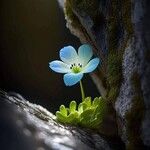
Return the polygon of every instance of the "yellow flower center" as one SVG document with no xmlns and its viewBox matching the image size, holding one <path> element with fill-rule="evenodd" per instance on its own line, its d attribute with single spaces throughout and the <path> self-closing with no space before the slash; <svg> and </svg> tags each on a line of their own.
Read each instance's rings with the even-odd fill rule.
<svg viewBox="0 0 150 150">
<path fill-rule="evenodd" d="M 73 73 L 77 73 L 81 72 L 82 68 L 82 64 L 79 63 L 77 66 L 74 62 L 74 64 L 71 64 L 70 69 L 71 69 Z"/>
</svg>

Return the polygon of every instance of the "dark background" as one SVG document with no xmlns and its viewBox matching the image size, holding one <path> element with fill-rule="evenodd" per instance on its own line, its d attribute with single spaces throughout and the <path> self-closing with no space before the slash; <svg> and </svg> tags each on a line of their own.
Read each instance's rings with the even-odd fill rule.
<svg viewBox="0 0 150 150">
<path fill-rule="evenodd" d="M 79 84 L 71 87 L 66 87 L 63 82 L 62 74 L 59 74 L 51 71 L 48 66 L 48 62 L 59 58 L 59 50 L 63 47 L 67 45 L 73 45 L 76 49 L 80 46 L 80 42 L 77 38 L 70 34 L 69 30 L 66 28 L 63 13 L 59 7 L 56 0 L 1 0 L 0 3 L 0 11 L 1 18 L 0 33 L 0 88 L 7 91 L 13 91 L 19 93 L 31 102 L 33 102 L 41 105 L 53 112 L 57 110 L 61 103 L 68 104 L 70 100 L 74 100 L 81 101 L 80 94 Z M 96 91 L 95 86 L 88 75 L 86 75 L 83 80 L 84 85 L 87 96 L 91 96 L 93 97 L 98 96 L 97 89 Z"/>
</svg>

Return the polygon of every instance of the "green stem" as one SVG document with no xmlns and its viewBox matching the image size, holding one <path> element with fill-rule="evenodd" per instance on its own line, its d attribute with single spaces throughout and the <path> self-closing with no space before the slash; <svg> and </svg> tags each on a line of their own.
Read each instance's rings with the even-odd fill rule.
<svg viewBox="0 0 150 150">
<path fill-rule="evenodd" d="M 84 101 L 85 97 L 85 95 L 82 83 L 80 80 L 80 87 L 81 91 L 82 101 Z"/>
</svg>

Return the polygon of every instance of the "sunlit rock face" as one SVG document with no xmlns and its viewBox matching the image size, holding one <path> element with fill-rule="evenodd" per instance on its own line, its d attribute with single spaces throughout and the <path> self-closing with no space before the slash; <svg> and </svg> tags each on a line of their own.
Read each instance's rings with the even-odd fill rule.
<svg viewBox="0 0 150 150">
<path fill-rule="evenodd" d="M 92 79 L 99 78 L 99 81 L 95 82 L 102 96 L 105 96 L 107 101 L 111 102 L 116 114 L 117 118 L 115 119 L 118 125 L 119 134 L 126 145 L 128 149 L 141 149 L 150 147 L 150 108 L 150 60 L 150 2 L 147 0 L 144 1 L 140 0 L 119 0 L 121 1 L 113 0 L 97 0 L 93 1 L 89 0 L 82 1 L 74 0 L 65 0 L 64 10 L 67 26 L 73 34 L 77 36 L 84 44 L 86 42 L 92 45 L 96 55 L 100 57 L 102 61 L 101 72 L 98 76 Z M 101 88 L 106 88 L 107 93 L 106 95 L 102 92 Z"/>
<path fill-rule="evenodd" d="M 2 136 L 4 142 L 4 138 L 7 144 L 2 143 L 1 147 L 4 149 L 27 150 L 79 150 L 77 149 L 84 150 L 119 150 L 120 146 L 122 149 L 123 147 L 122 143 L 118 140 L 107 138 L 87 129 L 83 129 L 76 127 L 71 127 L 60 124 L 55 121 L 55 116 L 42 107 L 38 105 L 30 103 L 21 96 L 17 94 L 13 93 L 6 94 L 8 93 L 0 92 L 0 101 L 1 111 L 0 116 L 3 120 L 1 118 L 1 126 L 5 124 L 5 129 L 4 127 L 0 129 L 2 134 L 6 136 Z M 9 135 L 5 134 L 9 131 Z M 14 134 L 13 138 L 10 137 Z"/>
</svg>

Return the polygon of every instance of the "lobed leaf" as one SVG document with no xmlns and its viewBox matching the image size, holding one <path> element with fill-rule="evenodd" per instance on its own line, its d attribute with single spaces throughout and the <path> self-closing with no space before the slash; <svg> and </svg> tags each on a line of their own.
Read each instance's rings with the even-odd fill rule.
<svg viewBox="0 0 150 150">
<path fill-rule="evenodd" d="M 105 100 L 104 100 L 100 97 L 101 98 L 96 97 L 92 102 L 91 97 L 87 97 L 83 102 L 78 105 L 78 107 L 77 108 L 77 103 L 75 101 L 71 101 L 69 107 L 70 108 L 67 108 L 63 105 L 60 106 L 60 111 L 57 111 L 56 114 L 57 120 L 61 122 L 62 123 L 64 123 L 72 125 L 78 125 L 84 127 L 91 128 L 95 129 L 99 127 L 102 122 L 104 117 L 105 117 L 106 109 L 107 109 Z"/>
<path fill-rule="evenodd" d="M 75 101 L 71 101 L 70 104 L 69 109 L 70 113 L 72 113 L 76 111 L 76 102 Z"/>
<path fill-rule="evenodd" d="M 60 108 L 60 113 L 65 116 L 67 116 L 67 110 L 64 105 L 61 105 Z"/>
</svg>

